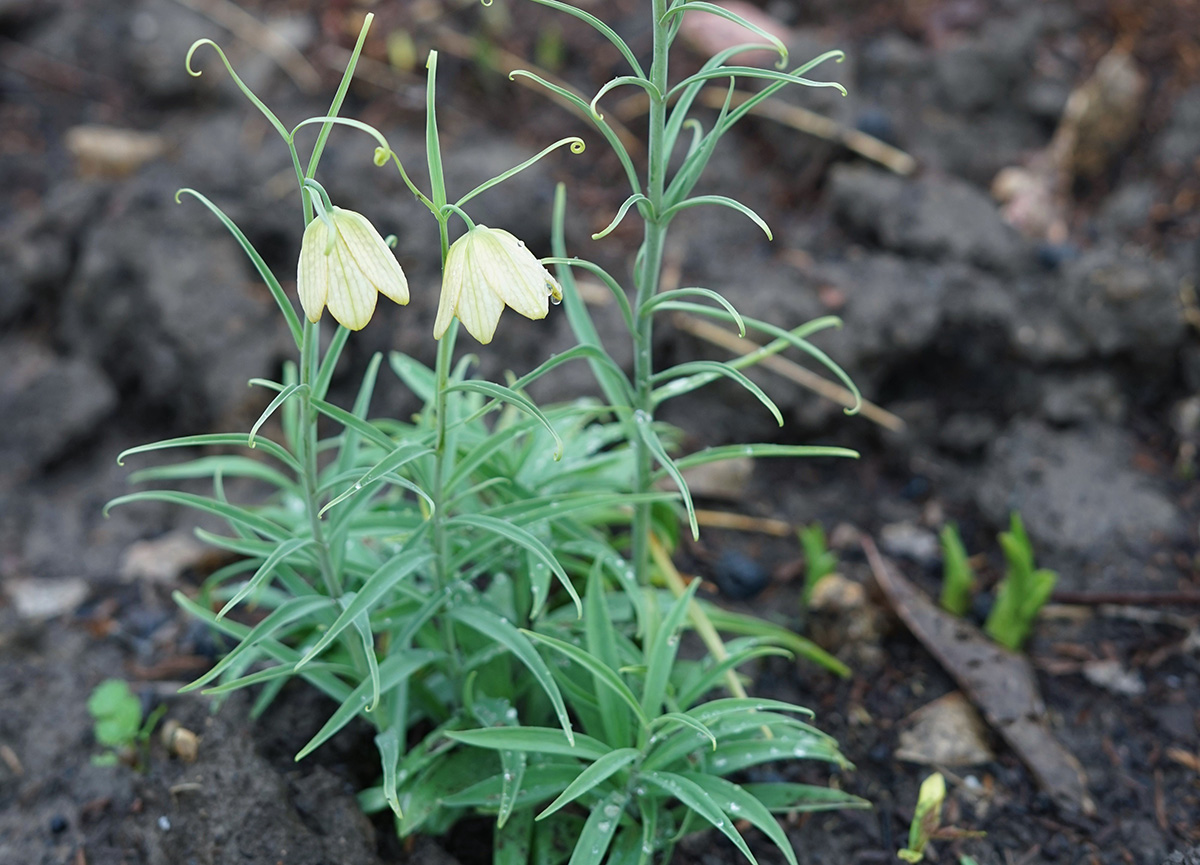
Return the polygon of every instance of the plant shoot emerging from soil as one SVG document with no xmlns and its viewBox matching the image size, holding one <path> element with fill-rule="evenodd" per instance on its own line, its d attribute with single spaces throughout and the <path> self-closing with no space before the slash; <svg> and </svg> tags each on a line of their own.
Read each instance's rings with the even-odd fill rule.
<svg viewBox="0 0 1200 865">
<path fill-rule="evenodd" d="M 392 810 L 398 833 L 443 832 L 472 812 L 495 815 L 495 862 L 647 863 L 666 860 L 684 833 L 714 827 L 754 862 L 739 827 L 753 824 L 796 865 L 796 853 L 774 814 L 865 805 L 837 790 L 787 782 L 737 783 L 744 770 L 776 760 L 807 759 L 849 766 L 833 740 L 808 723 L 811 713 L 798 705 L 748 697 L 736 670 L 766 654 L 802 653 L 840 671 L 838 663 L 794 633 L 701 603 L 669 559 L 683 523 L 696 536 L 699 528 L 683 469 L 709 462 L 748 456 L 855 456 L 836 446 L 733 445 L 676 456 L 677 432 L 654 417 L 661 403 L 726 377 L 744 386 L 782 423 L 779 410 L 736 362 L 692 361 L 659 371 L 651 351 L 657 314 L 682 310 L 773 337 L 755 359 L 795 346 L 853 384 L 808 338 L 840 322 L 830 316 L 789 329 L 741 316 L 721 294 L 703 286 L 660 291 L 666 235 L 675 216 L 692 207 L 716 204 L 769 229 L 747 205 L 721 195 L 693 194 L 721 137 L 759 101 L 790 84 L 839 87 L 804 77 L 834 51 L 789 71 L 783 44 L 709 2 L 652 2 L 653 55 L 647 69 L 617 32 L 591 14 L 558 0 L 535 0 L 594 27 L 630 67 L 587 100 L 523 70 L 557 99 L 579 110 L 614 151 L 631 191 L 604 234 L 629 215 L 644 223 L 630 288 L 592 262 L 568 255 L 564 233 L 565 190 L 556 191 L 550 255 L 539 259 L 512 233 L 473 222 L 469 202 L 563 146 L 581 154 L 583 139 L 566 138 L 454 200 L 448 194 L 436 116 L 437 53 L 428 57 L 425 143 L 428 186 L 419 185 L 380 131 L 340 113 L 370 22 L 368 17 L 329 111 L 288 129 L 242 81 L 216 43 L 202 39 L 188 54 L 210 46 L 248 99 L 270 122 L 290 152 L 300 207 L 299 297 L 304 317 L 240 229 L 204 194 L 185 188 L 232 231 L 272 293 L 297 349 L 279 381 L 252 380 L 275 395 L 250 431 L 186 436 L 126 451 L 205 446 L 224 449 L 216 456 L 138 473 L 137 481 L 208 477 L 210 497 L 164 489 L 135 492 L 112 503 L 157 499 L 193 507 L 224 521 L 225 533 L 200 531 L 201 538 L 240 557 L 208 578 L 198 599 L 177 594 L 178 603 L 236 642 L 232 651 L 191 686 L 217 695 L 261 685 L 255 712 L 264 711 L 287 680 L 298 676 L 331 698 L 338 708 L 296 758 L 303 758 L 358 716 L 376 728 L 380 782 L 360 796 L 367 810 Z M 345 409 L 327 400 L 334 369 L 351 333 L 370 323 L 378 293 L 405 304 L 410 288 L 392 252 L 365 216 L 333 206 L 316 178 L 325 144 L 335 125 L 372 137 L 375 166 L 393 168 L 436 227 L 443 275 L 433 369 L 400 352 L 372 357 L 353 404 Z M 491 342 L 505 307 L 541 320 L 559 300 L 578 344 L 504 385 L 471 377 L 472 356 L 455 357 L 459 323 L 482 345 Z M 722 51 L 682 81 L 668 75 L 669 49 L 685 15 L 717 15 L 735 20 L 779 52 L 779 70 L 730 64 L 747 45 Z M 585 270 L 611 291 L 633 347 L 632 374 L 613 360 L 576 288 L 574 271 Z M 630 85 L 649 97 L 646 164 L 639 167 L 597 107 L 607 92 Z M 565 363 L 587 361 L 604 397 L 538 407 L 524 389 Z M 412 421 L 369 417 L 384 361 L 425 406 Z M 711 115 L 691 112 L 705 86 L 760 80 L 758 94 Z M 223 478 L 253 477 L 276 490 L 266 505 L 234 504 L 225 497 Z M 679 658 L 680 633 L 691 628 L 709 651 L 700 661 Z M 230 615 L 247 603 L 266 613 L 247 626 Z M 309 125 L 318 133 L 304 161 L 296 134 Z M 326 343 L 319 338 L 324 307 L 340 325 Z M 281 441 L 262 435 L 263 423 L 278 412 Z M 319 438 L 318 420 L 334 432 Z"/>
</svg>

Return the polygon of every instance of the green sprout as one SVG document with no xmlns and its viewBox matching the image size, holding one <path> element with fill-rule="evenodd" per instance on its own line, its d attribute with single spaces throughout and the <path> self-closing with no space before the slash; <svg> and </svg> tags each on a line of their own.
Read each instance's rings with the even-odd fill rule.
<svg viewBox="0 0 1200 865">
<path fill-rule="evenodd" d="M 1032 546 L 1018 513 L 1012 512 L 1010 519 L 1010 531 L 1001 533 L 998 537 L 1007 562 L 1006 574 L 999 587 L 995 602 L 985 624 L 985 631 L 998 642 L 1013 650 L 1018 650 L 1026 640 L 1038 613 L 1050 597 L 1059 575 L 1052 570 L 1035 568 Z"/>
<path fill-rule="evenodd" d="M 123 761 L 140 764 L 137 749 L 144 750 L 158 721 L 166 710 L 166 705 L 161 705 L 152 712 L 143 723 L 141 703 L 123 679 L 108 679 L 97 686 L 88 699 L 87 708 L 94 720 L 93 733 L 97 743 L 109 749 L 92 757 L 94 765 L 113 766 Z"/>
<path fill-rule="evenodd" d="M 953 524 L 946 524 L 939 535 L 943 556 L 943 580 L 940 601 L 942 608 L 958 616 L 964 616 L 969 609 L 975 584 L 975 576 L 957 527 Z"/>
<path fill-rule="evenodd" d="M 911 822 L 907 846 L 897 852 L 898 858 L 909 863 L 920 863 L 924 858 L 924 851 L 929 841 L 935 836 L 941 825 L 942 809 L 946 794 L 945 779 L 941 773 L 935 773 L 923 780 L 918 793 L 918 799 Z"/>
<path fill-rule="evenodd" d="M 798 530 L 798 537 L 805 556 L 805 580 L 802 599 L 806 607 L 810 604 L 813 593 L 819 581 L 836 570 L 838 563 L 837 555 L 828 549 L 825 531 L 819 522 L 815 522 L 810 525 L 802 527 Z"/>
</svg>

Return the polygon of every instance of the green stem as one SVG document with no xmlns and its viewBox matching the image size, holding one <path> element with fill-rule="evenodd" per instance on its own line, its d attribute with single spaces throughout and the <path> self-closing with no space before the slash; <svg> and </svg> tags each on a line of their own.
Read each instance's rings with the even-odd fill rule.
<svg viewBox="0 0 1200 865">
<path fill-rule="evenodd" d="M 306 320 L 303 327 L 300 363 L 301 404 L 300 415 L 301 430 L 297 444 L 301 453 L 297 455 L 302 468 L 302 483 L 312 536 L 317 548 L 319 570 L 328 594 L 335 600 L 342 595 L 342 587 L 333 566 L 329 544 L 324 535 L 322 522 L 319 516 L 317 446 L 317 412 L 312 403 L 312 389 L 315 378 L 314 362 L 316 341 L 319 335 L 318 325 Z"/>
<path fill-rule="evenodd" d="M 653 56 L 650 74 L 651 81 L 648 138 L 647 196 L 656 219 L 646 221 L 643 241 L 635 273 L 636 292 L 634 318 L 638 323 L 634 339 L 634 385 L 636 396 L 635 412 L 646 422 L 653 420 L 653 316 L 639 314 L 656 292 L 661 274 L 666 225 L 657 221 L 663 207 L 667 163 L 666 144 L 666 103 L 661 94 L 667 93 L 669 36 L 667 27 L 659 23 L 666 11 L 666 0 L 653 0 Z M 651 506 L 646 502 L 634 507 L 632 553 L 635 573 L 640 584 L 649 584 L 651 524 Z M 633 438 L 636 456 L 636 492 L 648 492 L 652 485 L 653 463 L 649 448 L 639 435 Z"/>
</svg>

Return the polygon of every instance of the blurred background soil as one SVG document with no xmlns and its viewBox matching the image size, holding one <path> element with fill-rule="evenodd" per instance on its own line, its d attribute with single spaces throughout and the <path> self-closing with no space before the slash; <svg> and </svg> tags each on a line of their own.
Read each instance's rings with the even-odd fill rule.
<svg viewBox="0 0 1200 865">
<path fill-rule="evenodd" d="M 1200 844 L 1200 663 L 1195 470 L 1200 436 L 1200 7 L 1189 0 L 851 0 L 770 0 L 757 8 L 780 28 L 797 63 L 836 46 L 848 59 L 815 70 L 850 90 L 786 90 L 771 117 L 751 117 L 719 146 L 703 191 L 737 196 L 771 223 L 775 241 L 727 209 L 692 209 L 674 222 L 667 279 L 721 290 L 743 313 L 787 327 L 830 313 L 846 324 L 814 339 L 889 416 L 855 417 L 777 373 L 756 374 L 788 419 L 781 430 L 747 393 L 719 386 L 664 408 L 694 447 L 732 441 L 845 444 L 863 452 L 859 462 L 773 462 L 714 482 L 712 508 L 794 526 L 819 521 L 831 530 L 846 594 L 806 619 L 797 598 L 799 549 L 791 533 L 711 529 L 680 560 L 732 603 L 809 631 L 854 668 L 844 681 L 807 664 L 768 663 L 759 673 L 759 692 L 810 704 L 859 768 L 833 779 L 877 808 L 788 822 L 803 863 L 893 862 L 928 767 L 895 757 L 912 712 L 955 688 L 932 656 L 884 611 L 849 527 L 873 535 L 910 580 L 936 593 L 939 528 L 954 519 L 979 562 L 985 590 L 972 617 L 982 619 L 1002 566 L 994 536 L 1020 511 L 1041 564 L 1059 570 L 1061 593 L 1029 646 L 1054 732 L 1087 769 L 1095 817 L 1058 809 L 1001 741 L 985 761 L 954 771 L 947 821 L 988 836 L 939 843 L 942 863 L 968 852 L 980 863 L 1153 863 Z M 561 151 L 474 204 L 474 220 L 508 229 L 545 254 L 554 182 L 569 184 L 569 249 L 627 275 L 637 237 L 632 222 L 592 243 L 623 200 L 621 168 L 582 121 L 506 75 L 531 63 L 589 94 L 621 70 L 617 54 L 580 23 L 533 4 L 282 0 L 0 0 L 0 759 L 0 861 L 7 863 L 446 862 L 450 854 L 430 842 L 406 847 L 356 813 L 352 792 L 373 781 L 370 737 L 354 730 L 299 766 L 289 759 L 326 709 L 297 687 L 256 723 L 238 699 L 211 715 L 204 701 L 174 691 L 223 649 L 170 603 L 170 590 L 194 586 L 215 564 L 191 539 L 192 514 L 143 504 L 101 515 L 103 503 L 128 489 L 121 449 L 166 436 L 247 428 L 267 401 L 250 377 L 278 377 L 288 340 L 266 289 L 222 225 L 176 189 L 193 186 L 226 210 L 291 289 L 302 224 L 285 147 L 235 89 L 210 48 L 197 52 L 193 79 L 182 62 L 194 39 L 215 38 L 245 80 L 288 125 L 324 112 L 366 10 L 378 16 L 345 112 L 380 127 L 415 177 L 423 171 L 424 55 L 440 49 L 439 114 L 450 188 L 463 192 L 566 134 L 588 140 L 582 157 Z M 393 173 L 371 165 L 372 142 L 343 129 L 334 134 L 319 176 L 337 204 L 365 212 L 396 246 L 414 295 L 406 310 L 387 305 L 350 345 L 334 386 L 343 402 L 372 352 L 397 349 L 431 362 L 438 279 L 433 225 Z M 95 767 L 86 698 L 98 681 L 116 674 L 201 736 L 199 761 L 186 765 L 155 743 L 144 771 Z M 494 343 L 479 353 L 483 376 L 526 371 L 571 342 L 564 316 L 539 323 L 506 315 Z M 684 321 L 663 323 L 656 348 L 662 363 L 728 355 Z M 601 0 L 586 5 L 648 53 L 645 2 Z M 638 154 L 644 105 L 619 89 L 603 105 Z M 534 395 L 551 402 L 595 391 L 582 365 L 548 382 Z M 680 851 L 678 862 L 736 862 L 723 840 L 706 836 Z M 374 413 L 411 414 L 414 400 L 394 380 L 379 388 Z M 695 69 L 720 33 L 690 32 L 677 69 Z M 619 316 L 597 296 L 593 310 L 603 334 L 619 341 Z M 786 776 L 824 782 L 824 769 L 785 767 Z M 447 848 L 468 865 L 478 853 L 452 839 Z"/>
</svg>

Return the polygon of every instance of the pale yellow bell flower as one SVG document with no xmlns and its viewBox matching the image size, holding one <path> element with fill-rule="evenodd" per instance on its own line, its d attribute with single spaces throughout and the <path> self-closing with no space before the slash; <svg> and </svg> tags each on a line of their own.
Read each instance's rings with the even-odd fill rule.
<svg viewBox="0 0 1200 865">
<path fill-rule="evenodd" d="M 476 225 L 450 245 L 444 269 L 442 289 L 434 330 L 435 339 L 440 339 L 456 315 L 472 336 L 482 344 L 490 344 L 502 311 L 506 305 L 527 318 L 542 319 L 547 315 L 550 297 L 557 303 L 563 298 L 560 286 L 546 269 L 521 241 L 507 231 Z"/>
<path fill-rule="evenodd" d="M 319 321 L 325 305 L 339 324 L 351 330 L 360 330 L 370 321 L 376 305 L 377 294 L 382 294 L 400 305 L 409 303 L 409 292 L 406 278 L 392 251 L 369 221 L 361 214 L 334 206 L 325 215 L 315 217 L 304 231 L 298 269 L 298 291 L 302 307 L 309 321 Z"/>
</svg>

